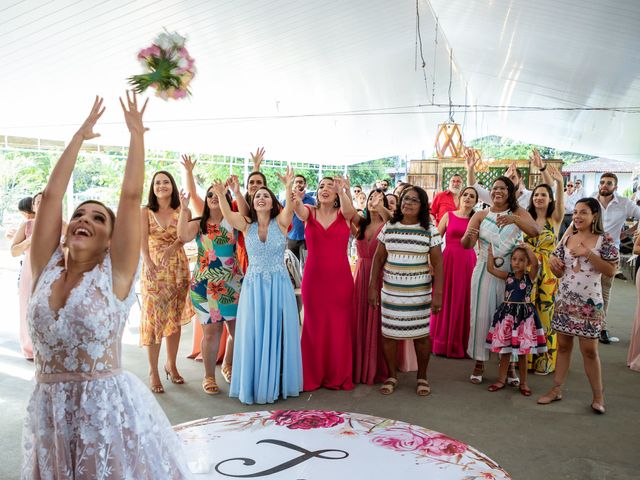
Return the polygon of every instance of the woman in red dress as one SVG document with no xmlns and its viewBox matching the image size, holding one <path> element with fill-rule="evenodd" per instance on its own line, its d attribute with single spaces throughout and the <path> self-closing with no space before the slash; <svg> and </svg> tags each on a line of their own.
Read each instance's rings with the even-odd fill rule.
<svg viewBox="0 0 640 480">
<path fill-rule="evenodd" d="M 301 343 L 305 391 L 314 390 L 321 387 L 348 390 L 353 388 L 352 373 L 353 369 L 351 323 L 353 311 L 353 293 L 354 285 L 347 254 L 349 235 L 349 225 L 356 212 L 346 193 L 344 179 L 323 178 L 318 187 L 318 207 L 311 207 L 296 201 L 295 213 L 305 224 L 305 237 L 308 253 L 302 280 L 302 297 L 304 308 L 304 319 Z"/>
</svg>

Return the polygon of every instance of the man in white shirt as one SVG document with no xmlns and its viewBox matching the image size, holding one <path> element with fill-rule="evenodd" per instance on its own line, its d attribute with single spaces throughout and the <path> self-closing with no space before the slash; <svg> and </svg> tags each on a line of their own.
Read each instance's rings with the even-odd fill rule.
<svg viewBox="0 0 640 480">
<path fill-rule="evenodd" d="M 598 192 L 596 192 L 591 196 L 598 200 L 602 209 L 604 231 L 610 235 L 619 249 L 622 230 L 628 218 L 632 218 L 636 220 L 640 220 L 640 207 L 630 200 L 624 197 L 619 196 L 616 192 L 618 185 L 618 178 L 614 173 L 606 172 L 601 175 Z M 602 275 L 602 292 L 605 315 L 606 318 L 613 278 Z M 610 336 L 607 329 L 603 329 L 601 333 L 600 341 L 606 344 L 619 342 L 619 338 Z M 624 232 L 624 235 L 628 235 L 637 229 L 637 223 L 633 228 Z"/>
</svg>

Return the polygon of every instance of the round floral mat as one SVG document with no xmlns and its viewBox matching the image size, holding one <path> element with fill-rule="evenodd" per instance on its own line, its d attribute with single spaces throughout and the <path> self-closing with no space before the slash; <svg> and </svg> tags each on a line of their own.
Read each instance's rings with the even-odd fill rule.
<svg viewBox="0 0 640 480">
<path fill-rule="evenodd" d="M 175 429 L 182 440 L 190 469 L 196 478 L 209 479 L 251 478 L 275 480 L 366 479 L 438 479 L 485 480 L 510 479 L 509 475 L 495 462 L 474 448 L 440 433 L 400 421 L 360 414 L 317 410 L 277 410 L 241 413 L 198 420 L 176 426 Z"/>
</svg>

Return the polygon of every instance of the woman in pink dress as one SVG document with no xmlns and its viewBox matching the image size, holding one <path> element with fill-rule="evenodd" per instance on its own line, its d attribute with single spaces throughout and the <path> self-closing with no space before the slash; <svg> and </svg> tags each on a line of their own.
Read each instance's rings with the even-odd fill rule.
<svg viewBox="0 0 640 480">
<path fill-rule="evenodd" d="M 354 313 L 352 320 L 354 366 L 353 377 L 355 383 L 372 384 L 382 382 L 387 376 L 387 370 L 383 355 L 381 328 L 381 313 L 380 306 L 372 307 L 368 302 L 368 289 L 370 278 L 372 262 L 377 246 L 377 237 L 385 222 L 391 218 L 393 212 L 389 208 L 388 197 L 380 190 L 373 190 L 367 199 L 364 219 L 359 215 L 354 216 L 352 227 L 354 233 L 358 257 L 355 274 L 354 305 Z"/>
<path fill-rule="evenodd" d="M 23 212 L 27 218 L 25 222 L 21 224 L 13 239 L 11 250 L 12 256 L 16 257 L 24 254 L 19 279 L 19 302 L 20 312 L 19 341 L 22 353 L 27 360 L 33 360 L 33 348 L 31 339 L 28 331 L 27 316 L 27 309 L 30 297 L 32 280 L 31 271 L 30 254 L 31 236 L 36 212 L 43 194 L 39 192 L 31 199 L 31 212 Z"/>
<path fill-rule="evenodd" d="M 308 253 L 302 281 L 302 297 L 304 308 L 304 319 L 301 342 L 305 391 L 314 390 L 321 387 L 348 390 L 354 387 L 352 379 L 352 346 L 351 319 L 353 312 L 353 293 L 354 285 L 347 253 L 349 237 L 349 225 L 356 212 L 351 201 L 346 194 L 344 180 L 338 177 L 321 179 L 318 189 L 318 207 L 313 207 L 297 202 L 294 213 L 305 223 L 305 237 Z"/>
<path fill-rule="evenodd" d="M 477 191 L 472 187 L 466 187 L 460 194 L 460 204 L 458 210 L 445 213 L 437 227 L 442 237 L 446 233 L 445 242 L 446 246 L 443 255 L 444 286 L 443 293 L 443 304 L 441 312 L 432 315 L 430 335 L 432 342 L 432 353 L 452 358 L 464 358 L 469 338 L 470 322 L 470 287 L 472 274 L 478 257 L 473 249 L 464 249 L 460 241 L 466 230 L 478 199 Z"/>
</svg>

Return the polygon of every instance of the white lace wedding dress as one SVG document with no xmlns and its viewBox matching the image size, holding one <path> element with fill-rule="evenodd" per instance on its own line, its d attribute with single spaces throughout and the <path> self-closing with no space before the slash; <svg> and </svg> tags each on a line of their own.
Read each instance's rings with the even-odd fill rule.
<svg viewBox="0 0 640 480">
<path fill-rule="evenodd" d="M 110 256 L 83 277 L 80 284 L 73 289 L 64 307 L 57 312 L 50 310 L 49 299 L 52 284 L 61 274 L 62 251 L 58 250 L 53 255 L 38 281 L 29 306 L 29 326 L 34 345 L 36 373 L 36 385 L 29 403 L 23 434 L 22 479 L 182 479 L 190 476 L 183 460 L 181 446 L 166 416 L 150 392 L 137 377 L 121 370 L 121 337 L 130 308 L 135 299 L 134 287 L 123 302 L 113 294 Z"/>
</svg>

